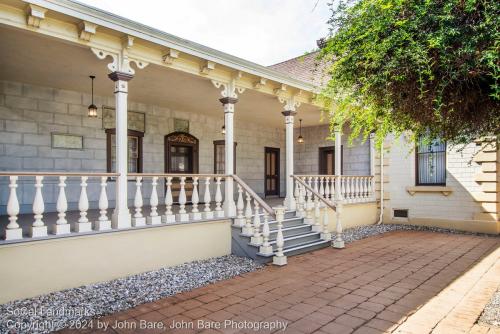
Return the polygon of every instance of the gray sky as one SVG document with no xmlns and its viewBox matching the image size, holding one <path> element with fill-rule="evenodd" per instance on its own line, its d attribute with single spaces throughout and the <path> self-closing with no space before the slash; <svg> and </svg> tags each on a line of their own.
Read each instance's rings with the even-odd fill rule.
<svg viewBox="0 0 500 334">
<path fill-rule="evenodd" d="M 328 33 L 327 21 L 329 17 L 328 0 L 182 0 L 139 0 L 78 0 L 84 3 L 142 23 L 172 34 L 263 65 L 269 65 L 302 55 L 316 47 L 316 40 Z"/>
</svg>

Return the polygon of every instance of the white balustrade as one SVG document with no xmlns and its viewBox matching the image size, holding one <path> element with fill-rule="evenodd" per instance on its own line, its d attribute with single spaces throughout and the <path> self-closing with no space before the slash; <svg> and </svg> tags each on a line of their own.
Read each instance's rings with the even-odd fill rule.
<svg viewBox="0 0 500 334">
<path fill-rule="evenodd" d="M 250 242 L 253 245 L 259 246 L 263 243 L 262 237 L 260 231 L 260 224 L 261 226 L 260 217 L 260 207 L 257 201 L 255 199 L 254 201 L 254 205 L 255 209 L 253 219 L 253 235 Z"/>
<path fill-rule="evenodd" d="M 221 185 L 221 177 L 217 177 L 216 180 L 216 189 L 215 200 L 216 204 L 215 211 L 215 217 L 218 218 L 223 218 L 224 216 L 224 212 L 222 209 L 221 204 L 222 200 Z"/>
<path fill-rule="evenodd" d="M 71 232 L 70 226 L 66 218 L 66 212 L 68 208 L 68 204 L 65 190 L 66 186 L 66 182 L 67 176 L 60 176 L 58 185 L 59 191 L 56 205 L 56 209 L 58 213 L 58 218 L 55 225 L 52 226 L 52 232 L 57 235 L 68 234 Z"/>
<path fill-rule="evenodd" d="M 261 255 L 268 256 L 274 253 L 272 247 L 269 242 L 270 232 L 270 230 L 268 220 L 268 214 L 264 209 L 264 214 L 263 212 L 264 217 L 264 221 L 262 225 L 262 234 L 263 240 L 262 244 L 259 249 L 259 252 Z"/>
<path fill-rule="evenodd" d="M 47 236 L 47 227 L 43 221 L 43 214 L 45 210 L 45 207 L 42 192 L 43 182 L 44 176 L 35 176 L 35 195 L 32 208 L 34 215 L 34 221 L 31 227 L 31 237 L 42 237 Z"/>
<path fill-rule="evenodd" d="M 180 176 L 180 189 L 178 198 L 179 204 L 179 211 L 177 215 L 176 216 L 176 220 L 180 222 L 185 222 L 189 221 L 189 214 L 187 214 L 185 207 L 187 202 L 185 186 L 186 177 L 182 176 L 181 178 Z"/>
<path fill-rule="evenodd" d="M 314 206 L 314 218 L 313 220 L 312 231 L 316 232 L 320 232 L 321 230 L 322 223 L 320 221 L 320 207 L 321 207 L 319 198 L 316 196 L 315 195 Z"/>
<path fill-rule="evenodd" d="M 135 212 L 132 219 L 132 226 L 138 227 L 147 225 L 146 224 L 146 219 L 143 215 L 142 211 L 143 203 L 143 199 L 141 189 L 142 177 L 136 177 L 136 190 L 135 194 L 134 201 Z"/>
<path fill-rule="evenodd" d="M 153 175 L 151 183 L 152 187 L 150 199 L 150 214 L 147 218 L 147 221 L 146 221 L 148 225 L 156 225 L 161 224 L 161 217 L 158 215 L 157 208 L 159 201 L 157 191 L 158 177 Z"/>
<path fill-rule="evenodd" d="M 80 217 L 77 222 L 74 223 L 74 231 L 78 233 L 87 232 L 92 231 L 92 225 L 87 216 L 87 212 L 89 208 L 89 202 L 87 194 L 87 184 L 88 176 L 82 176 L 81 179 L 81 185 L 80 183 L 81 190 L 78 204 L 78 208 L 80 212 Z"/>
<path fill-rule="evenodd" d="M 193 176 L 193 182 L 192 201 L 191 199 L 192 204 L 192 208 L 191 212 L 190 217 L 193 220 L 198 220 L 202 219 L 202 214 L 199 212 L 198 207 L 199 200 L 198 189 L 198 180 L 199 178 L 195 176 L 194 178 Z"/>
<path fill-rule="evenodd" d="M 324 198 L 328 200 L 330 200 L 330 177 L 325 177 L 325 181 L 324 194 Z"/>
<path fill-rule="evenodd" d="M 22 230 L 17 222 L 18 218 L 18 215 L 20 211 L 20 207 L 17 195 L 17 176 L 9 176 L 10 180 L 9 187 L 10 188 L 9 197 L 7 205 L 7 213 L 9 216 L 9 223 L 6 230 L 5 235 L 5 239 L 8 240 L 22 239 Z"/>
<path fill-rule="evenodd" d="M 251 195 L 247 192 L 246 193 L 246 197 L 245 218 L 245 224 L 242 229 L 242 235 L 248 236 L 252 236 L 253 235 L 252 216 Z"/>
<path fill-rule="evenodd" d="M 98 231 L 111 230 L 111 222 L 108 218 L 107 211 L 109 205 L 106 188 L 107 186 L 107 177 L 101 176 L 100 190 L 99 203 L 98 202 L 100 216 L 94 225 L 94 229 Z"/>
<path fill-rule="evenodd" d="M 210 181 L 211 177 L 206 177 L 205 180 L 205 185 L 204 198 L 205 206 L 203 214 L 203 218 L 206 219 L 212 219 L 214 218 L 214 214 L 211 210 L 210 204 L 211 202 L 210 185 Z"/>
<path fill-rule="evenodd" d="M 277 225 L 276 248 L 275 256 L 273 258 L 273 264 L 275 265 L 282 266 L 287 264 L 287 257 L 283 254 L 284 242 L 284 238 L 282 230 L 282 223 L 284 219 L 285 207 L 274 207 L 276 217 Z"/>
<path fill-rule="evenodd" d="M 237 216 L 235 220 L 234 221 L 234 226 L 239 227 L 243 227 L 245 224 L 244 208 L 245 208 L 243 197 L 243 189 L 241 185 L 237 184 L 238 197 L 236 206 L 237 212 Z"/>
<path fill-rule="evenodd" d="M 331 240 L 332 237 L 330 232 L 329 231 L 329 223 L 328 208 L 326 205 L 323 207 L 322 226 L 321 239 L 326 240 Z"/>
<path fill-rule="evenodd" d="M 319 193 L 324 199 L 325 197 L 325 193 L 324 182 L 325 178 L 324 177 L 320 177 L 319 180 Z"/>
</svg>

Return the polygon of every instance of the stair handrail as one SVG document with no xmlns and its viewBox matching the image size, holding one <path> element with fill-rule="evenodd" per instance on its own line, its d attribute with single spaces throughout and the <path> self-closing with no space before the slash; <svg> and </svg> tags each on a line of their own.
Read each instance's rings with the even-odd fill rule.
<svg viewBox="0 0 500 334">
<path fill-rule="evenodd" d="M 260 207 L 262 207 L 271 217 L 276 218 L 276 215 L 274 210 L 258 195 L 240 178 L 235 174 L 231 174 L 233 175 L 229 175 L 229 177 L 232 177 L 236 183 L 240 185 L 253 199 L 259 203 Z"/>
<path fill-rule="evenodd" d="M 336 205 L 330 201 L 324 198 L 320 193 L 316 191 L 310 186 L 301 179 L 300 178 L 300 174 L 299 176 L 295 175 L 291 175 L 292 178 L 298 182 L 309 191 L 317 198 L 327 206 L 333 210 L 336 211 Z"/>
</svg>

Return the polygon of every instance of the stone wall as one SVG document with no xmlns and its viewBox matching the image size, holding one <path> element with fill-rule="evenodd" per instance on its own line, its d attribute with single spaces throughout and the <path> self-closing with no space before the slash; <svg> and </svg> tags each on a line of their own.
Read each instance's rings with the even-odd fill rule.
<svg viewBox="0 0 500 334">
<path fill-rule="evenodd" d="M 330 136 L 329 125 L 320 125 L 322 126 L 302 127 L 302 135 L 304 138 L 304 144 L 295 143 L 294 149 L 295 159 L 294 172 L 297 174 L 319 174 L 319 147 L 326 147 L 335 145 L 334 141 L 326 139 Z M 347 132 L 342 136 L 343 154 L 343 175 L 370 175 L 370 158 L 369 141 L 364 142 L 360 139 L 355 140 L 351 145 L 348 142 L 348 137 Z M 298 137 L 298 128 L 296 131 L 294 138 Z"/>
<path fill-rule="evenodd" d="M 473 194 L 480 191 L 480 185 L 474 180 L 480 169 L 479 164 L 473 161 L 473 157 L 480 148 L 474 143 L 470 144 L 465 147 L 448 147 L 446 160 L 446 186 L 451 188 L 451 192 L 447 196 L 441 192 L 417 192 L 412 195 L 405 188 L 409 186 L 415 186 L 416 182 L 415 167 L 415 155 L 412 144 L 407 143 L 405 139 L 401 137 L 391 145 L 390 151 L 387 155 L 390 162 L 385 173 L 389 183 L 386 190 L 390 199 L 387 203 L 390 209 L 409 209 L 409 218 L 432 218 L 462 220 L 470 220 L 474 219 L 475 214 L 481 211 L 480 204 L 474 200 Z"/>
<path fill-rule="evenodd" d="M 99 107 L 98 118 L 87 118 L 87 107 L 90 103 L 90 96 L 84 93 L 30 85 L 14 82 L 0 82 L 0 171 L 50 171 L 101 172 L 106 170 L 106 135 L 102 126 L 102 106 L 114 107 L 114 99 L 112 95 L 104 97 L 96 96 L 93 101 Z M 223 112 L 221 107 L 220 117 L 215 117 L 130 101 L 129 110 L 146 113 L 146 128 L 143 145 L 143 172 L 164 172 L 164 136 L 174 131 L 174 118 L 186 119 L 190 120 L 190 133 L 199 139 L 199 173 L 213 173 L 213 141 L 224 139 L 220 131 L 223 124 Z M 237 143 L 236 156 L 237 174 L 259 194 L 264 194 L 264 146 L 279 147 L 281 151 L 281 194 L 285 193 L 284 176 L 285 162 L 284 127 L 276 128 L 248 123 L 239 122 L 237 111 L 235 117 L 235 139 Z M 83 150 L 57 149 L 51 147 L 51 132 L 74 134 L 83 136 Z M 33 178 L 20 181 L 18 195 L 24 211 L 30 212 L 34 194 Z M 57 194 L 57 179 L 47 178 L 43 190 L 44 199 L 47 205 L 46 210 L 53 210 Z M 72 180 L 69 185 L 67 193 L 71 208 L 75 208 L 79 193 L 77 180 Z M 0 212 L 5 212 L 8 195 L 7 178 L 1 178 L 0 203 Z M 89 200 L 97 200 L 98 188 L 96 179 L 89 186 Z M 111 203 L 114 197 L 114 190 L 111 182 L 108 191 Z M 134 187 L 129 187 L 129 198 L 133 199 Z M 146 183 L 143 193 L 147 199 L 149 189 Z"/>
</svg>

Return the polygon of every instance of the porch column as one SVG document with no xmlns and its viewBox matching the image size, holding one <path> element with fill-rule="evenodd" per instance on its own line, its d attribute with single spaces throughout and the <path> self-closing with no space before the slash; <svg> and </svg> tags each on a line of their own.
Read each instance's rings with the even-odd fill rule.
<svg viewBox="0 0 500 334">
<path fill-rule="evenodd" d="M 284 206 L 289 210 L 296 210 L 296 204 L 294 196 L 294 182 L 292 177 L 290 176 L 294 174 L 294 117 L 297 111 L 288 110 L 281 113 L 285 116 L 286 144 L 286 196 L 284 202 Z"/>
<path fill-rule="evenodd" d="M 127 185 L 128 163 L 128 140 L 127 109 L 128 81 L 132 79 L 133 75 L 128 73 L 116 71 L 108 75 L 110 79 L 114 81 L 115 85 L 114 93 L 115 97 L 116 123 L 116 172 L 120 174 L 117 178 L 116 183 L 116 200 L 115 209 L 112 218 L 113 228 L 126 228 L 131 227 L 131 216 L 128 207 L 128 193 Z"/>
<path fill-rule="evenodd" d="M 219 100 L 223 105 L 224 109 L 225 129 L 225 173 L 231 176 L 234 172 L 234 129 L 233 125 L 235 104 L 238 102 L 238 99 L 233 97 L 224 97 Z M 225 191 L 224 210 L 227 216 L 232 216 L 236 215 L 236 208 L 233 196 L 233 179 L 229 176 L 225 181 Z"/>
<path fill-rule="evenodd" d="M 341 133 L 340 128 L 336 127 L 334 131 L 335 137 L 335 171 L 334 173 L 336 177 L 335 180 L 335 197 L 336 201 L 338 201 L 342 200 L 341 190 L 340 181 L 341 183 L 340 177 L 342 173 L 342 160 L 341 162 L 342 157 L 341 150 L 342 150 L 341 141 Z"/>
</svg>

